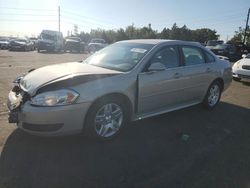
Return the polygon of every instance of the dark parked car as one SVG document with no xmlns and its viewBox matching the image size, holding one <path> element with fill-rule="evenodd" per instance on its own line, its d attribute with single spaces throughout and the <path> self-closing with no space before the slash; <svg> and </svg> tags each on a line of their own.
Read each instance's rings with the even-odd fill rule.
<svg viewBox="0 0 250 188">
<path fill-rule="evenodd" d="M 100 50 L 101 49 L 107 46 L 108 45 L 104 39 L 102 39 L 94 38 L 96 39 L 92 39 L 88 45 L 88 49 L 89 53 L 93 53 Z"/>
<path fill-rule="evenodd" d="M 9 48 L 10 51 L 14 51 L 18 50 L 23 51 L 30 51 L 34 49 L 34 45 L 32 41 L 31 41 L 27 38 L 16 38 L 18 39 L 11 40 Z"/>
<path fill-rule="evenodd" d="M 213 51 L 216 55 L 228 57 L 229 59 L 229 61 L 233 62 L 238 60 L 241 59 L 241 55 L 237 50 L 236 46 L 232 44 L 220 44 L 222 45 L 218 45 L 214 48 L 210 50 Z"/>
<path fill-rule="evenodd" d="M 222 40 L 209 40 L 206 42 L 206 46 L 205 47 L 209 49 L 214 49 L 215 47 L 215 46 L 223 44 L 225 42 Z"/>
<path fill-rule="evenodd" d="M 235 45 L 238 52 L 238 54 L 239 52 L 241 56 L 244 54 L 248 54 L 250 52 L 250 48 L 246 45 L 242 43 L 236 43 Z"/>
<path fill-rule="evenodd" d="M 0 49 L 8 49 L 9 47 L 9 38 L 5 37 L 0 37 Z"/>
<path fill-rule="evenodd" d="M 43 50 L 48 51 L 54 52 L 55 51 L 59 52 L 63 50 L 64 50 L 64 41 L 63 34 L 61 32 L 49 30 L 43 30 L 40 35 L 38 39 L 37 53 Z"/>
<path fill-rule="evenodd" d="M 67 37 L 65 43 L 65 52 L 68 51 L 73 52 L 71 51 L 76 51 L 80 53 L 82 51 L 84 51 L 85 46 L 85 42 L 81 41 L 82 40 L 78 37 Z"/>
</svg>

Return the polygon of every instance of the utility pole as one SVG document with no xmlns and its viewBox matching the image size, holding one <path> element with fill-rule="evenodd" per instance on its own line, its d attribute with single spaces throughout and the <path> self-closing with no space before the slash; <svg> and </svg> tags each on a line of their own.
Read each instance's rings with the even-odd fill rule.
<svg viewBox="0 0 250 188">
<path fill-rule="evenodd" d="M 247 31 L 248 27 L 249 16 L 250 12 L 250 8 L 249 7 L 248 12 L 246 24 L 244 35 L 243 44 L 245 44 L 246 36 Z"/>
<path fill-rule="evenodd" d="M 60 31 L 60 6 L 58 6 L 58 21 L 59 33 Z"/>
</svg>

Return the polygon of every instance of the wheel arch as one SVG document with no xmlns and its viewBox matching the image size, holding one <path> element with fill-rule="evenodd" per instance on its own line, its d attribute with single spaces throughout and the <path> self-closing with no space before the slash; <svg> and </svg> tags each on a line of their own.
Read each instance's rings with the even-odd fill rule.
<svg viewBox="0 0 250 188">
<path fill-rule="evenodd" d="M 220 84 L 222 92 L 224 89 L 224 82 L 223 78 L 219 77 L 217 78 L 212 81 L 209 87 L 211 86 L 211 84 L 213 84 L 215 82 L 221 83 Z"/>
</svg>

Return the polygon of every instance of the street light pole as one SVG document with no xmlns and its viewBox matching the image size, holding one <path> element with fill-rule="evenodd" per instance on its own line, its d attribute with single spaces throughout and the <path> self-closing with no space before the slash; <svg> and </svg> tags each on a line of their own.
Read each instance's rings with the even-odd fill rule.
<svg viewBox="0 0 250 188">
<path fill-rule="evenodd" d="M 60 6 L 58 6 L 58 21 L 59 33 L 60 31 Z"/>
<path fill-rule="evenodd" d="M 250 8 L 249 7 L 248 12 L 246 24 L 244 35 L 243 42 L 243 44 L 245 44 L 246 36 L 247 31 L 248 27 L 249 16 L 250 12 Z"/>
</svg>

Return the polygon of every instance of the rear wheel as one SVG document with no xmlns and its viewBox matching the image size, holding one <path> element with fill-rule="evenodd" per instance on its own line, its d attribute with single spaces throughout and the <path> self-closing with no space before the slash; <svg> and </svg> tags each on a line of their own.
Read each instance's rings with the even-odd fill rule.
<svg viewBox="0 0 250 188">
<path fill-rule="evenodd" d="M 204 99 L 203 103 L 206 108 L 211 109 L 215 107 L 218 103 L 220 100 L 221 95 L 222 91 L 222 87 L 220 83 L 218 81 L 214 81 L 216 82 L 213 82 L 210 86 L 208 90 L 205 98 Z"/>
<path fill-rule="evenodd" d="M 86 125 L 85 129 L 87 136 L 88 136 L 93 139 L 101 141 L 109 140 L 113 138 L 119 134 L 124 125 L 127 121 L 127 114 L 125 106 L 120 100 L 115 98 L 111 99 L 107 99 L 101 100 L 94 104 L 91 108 L 87 116 Z"/>
</svg>

